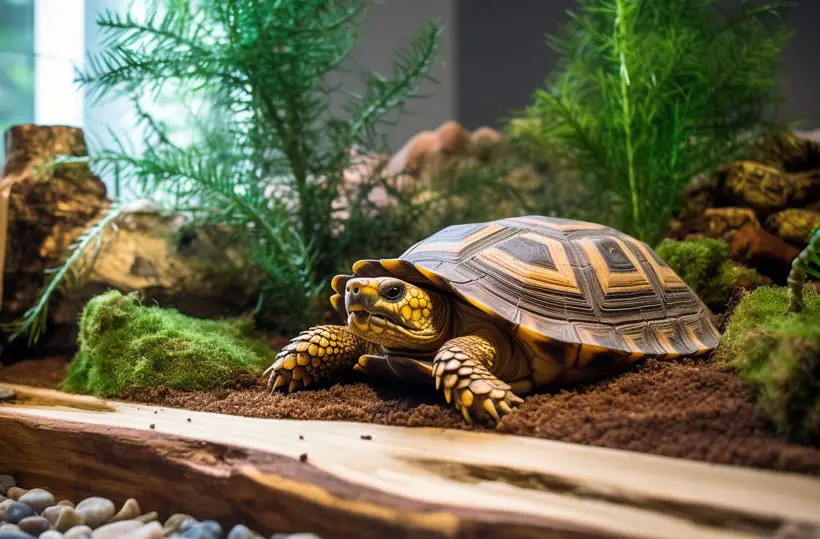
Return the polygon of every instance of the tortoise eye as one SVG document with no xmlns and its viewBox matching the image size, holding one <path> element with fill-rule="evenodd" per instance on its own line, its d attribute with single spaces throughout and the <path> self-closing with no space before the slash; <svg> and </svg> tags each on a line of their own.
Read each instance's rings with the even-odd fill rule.
<svg viewBox="0 0 820 539">
<path fill-rule="evenodd" d="M 394 285 L 389 287 L 385 293 L 385 297 L 390 300 L 397 300 L 403 296 L 404 290 L 402 286 L 398 285 Z"/>
</svg>

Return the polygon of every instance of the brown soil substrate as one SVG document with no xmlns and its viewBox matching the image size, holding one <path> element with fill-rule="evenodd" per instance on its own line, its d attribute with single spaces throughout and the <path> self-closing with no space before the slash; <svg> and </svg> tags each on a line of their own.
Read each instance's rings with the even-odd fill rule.
<svg viewBox="0 0 820 539">
<path fill-rule="evenodd" d="M 820 447 L 794 444 L 778 436 L 755 406 L 752 393 L 734 373 L 718 367 L 708 360 L 688 360 L 664 363 L 652 360 L 623 375 L 576 389 L 530 396 L 495 429 L 499 432 L 705 461 L 820 475 Z M 265 418 L 340 420 L 396 425 L 492 430 L 486 424 L 469 427 L 458 413 L 431 387 L 402 384 L 371 379 L 352 373 L 336 384 L 286 395 L 268 393 L 260 379 L 247 376 L 239 377 L 231 389 L 189 392 L 165 388 L 127 392 L 117 397 L 122 400 L 201 411 Z M 48 359 L 24 362 L 0 368 L 0 381 L 54 388 L 65 371 L 65 360 Z"/>
</svg>

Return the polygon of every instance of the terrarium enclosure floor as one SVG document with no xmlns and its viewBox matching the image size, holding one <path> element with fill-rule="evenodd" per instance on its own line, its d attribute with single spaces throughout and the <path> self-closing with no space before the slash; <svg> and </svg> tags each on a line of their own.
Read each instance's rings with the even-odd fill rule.
<svg viewBox="0 0 820 539">
<path fill-rule="evenodd" d="M 620 376 L 557 393 L 532 395 L 497 427 L 498 432 L 704 461 L 820 475 L 820 447 L 790 443 L 776 434 L 755 406 L 752 393 L 734 373 L 720 368 L 708 359 L 668 362 L 649 361 Z M 187 392 L 166 388 L 126 392 L 115 399 L 168 407 L 261 418 L 340 420 L 400 426 L 420 426 L 490 430 L 490 425 L 465 425 L 460 413 L 448 406 L 434 388 L 374 379 L 353 372 L 336 383 L 291 394 L 269 394 L 260 378 L 245 375 L 232 382 L 232 389 Z M 21 361 L 0 368 L 0 382 L 56 389 L 68 363 L 63 357 Z"/>
</svg>

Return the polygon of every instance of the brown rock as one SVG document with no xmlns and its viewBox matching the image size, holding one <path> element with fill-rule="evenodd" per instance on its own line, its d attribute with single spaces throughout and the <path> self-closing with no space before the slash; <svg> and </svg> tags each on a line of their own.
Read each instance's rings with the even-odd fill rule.
<svg viewBox="0 0 820 539">
<path fill-rule="evenodd" d="M 790 208 L 769 216 L 765 224 L 767 230 L 785 240 L 800 245 L 804 245 L 808 243 L 808 238 L 811 233 L 820 223 L 820 211 L 796 208 Z"/>
<path fill-rule="evenodd" d="M 438 148 L 439 142 L 438 134 L 433 131 L 422 131 L 413 137 L 389 159 L 388 163 L 382 172 L 386 176 L 394 176 L 402 173 L 406 174 L 415 175 L 419 174 L 426 163 L 428 156 Z"/>
<path fill-rule="evenodd" d="M 729 207 L 725 208 L 709 208 L 696 215 L 684 221 L 673 222 L 669 235 L 672 239 L 685 240 L 691 240 L 707 238 L 721 239 L 730 244 L 737 231 L 743 227 L 749 225 L 760 228 L 761 226 L 754 211 L 748 208 L 736 207 Z"/>
<path fill-rule="evenodd" d="M 800 250 L 768 232 L 762 228 L 748 223 L 736 233 L 730 245 L 730 252 L 733 259 L 754 268 L 773 279 L 777 283 L 784 283 L 790 270 L 793 259 L 799 254 Z"/>
<path fill-rule="evenodd" d="M 471 135 L 472 143 L 475 146 L 479 146 L 494 145 L 501 141 L 502 137 L 502 134 L 496 130 L 486 126 L 482 126 L 473 131 Z"/>
<path fill-rule="evenodd" d="M 91 247 L 81 257 L 80 267 L 91 270 L 79 275 L 82 284 L 66 295 L 56 294 L 48 311 L 48 325 L 38 344 L 39 353 L 63 353 L 76 349 L 77 323 L 80 311 L 91 297 L 112 288 L 123 292 L 140 291 L 149 300 L 194 316 L 215 317 L 242 314 L 252 308 L 256 282 L 249 273 L 242 272 L 238 245 L 232 245 L 229 231 L 217 228 L 188 230 L 182 215 L 163 215 L 154 205 L 137 202 L 120 215 L 115 227 L 108 227 L 101 237 L 101 251 Z M 0 238 L 5 231 L 7 257 L 0 264 L 3 271 L 2 303 L 0 307 L 0 322 L 16 321 L 35 303 L 45 283 L 46 269 L 61 266 L 71 244 L 107 211 L 110 205 L 104 184 L 83 162 L 40 168 L 57 152 L 81 158 L 85 152 L 83 132 L 76 128 L 26 125 L 13 127 L 6 133 L 9 155 L 0 191 L 8 194 L 7 225 L 0 220 Z M 10 356 L 21 353 L 26 339 L 18 339 L 1 350 Z"/>
<path fill-rule="evenodd" d="M 756 159 L 765 164 L 790 172 L 807 171 L 820 168 L 820 141 L 813 139 L 812 133 L 794 133 L 783 133 L 775 136 L 765 142 Z"/>
<path fill-rule="evenodd" d="M 446 156 L 464 156 L 471 150 L 472 146 L 471 134 L 461 126 L 458 122 L 453 121 L 449 121 L 443 123 L 436 131 L 438 142 L 436 149 Z"/>
<path fill-rule="evenodd" d="M 752 208 L 759 214 L 765 215 L 781 209 L 801 206 L 817 199 L 820 194 L 820 172 L 816 171 L 805 173 L 790 173 L 752 161 L 741 161 L 732 164 L 725 169 L 724 191 L 728 201 L 739 206 Z"/>
</svg>

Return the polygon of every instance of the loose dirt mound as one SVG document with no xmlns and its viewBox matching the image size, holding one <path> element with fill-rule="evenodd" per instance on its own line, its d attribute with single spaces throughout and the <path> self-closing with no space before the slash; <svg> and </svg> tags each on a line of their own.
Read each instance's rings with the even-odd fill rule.
<svg viewBox="0 0 820 539">
<path fill-rule="evenodd" d="M 751 392 L 733 373 L 719 368 L 707 360 L 667 363 L 650 361 L 619 377 L 572 390 L 531 396 L 496 429 L 500 432 L 698 460 L 820 475 L 820 448 L 793 444 L 779 437 L 755 407 Z M 288 395 L 269 395 L 261 381 L 253 377 L 238 378 L 231 389 L 190 393 L 164 388 L 122 394 L 119 399 L 163 406 L 252 417 L 333 420 L 343 420 L 394 425 L 442 427 L 468 429 L 460 414 L 447 405 L 434 388 L 372 380 L 353 372 L 337 384 Z M 57 359 L 24 362 L 0 369 L 0 380 L 54 388 L 64 371 L 66 362 Z M 483 430 L 491 430 L 486 426 L 475 426 Z"/>
</svg>

